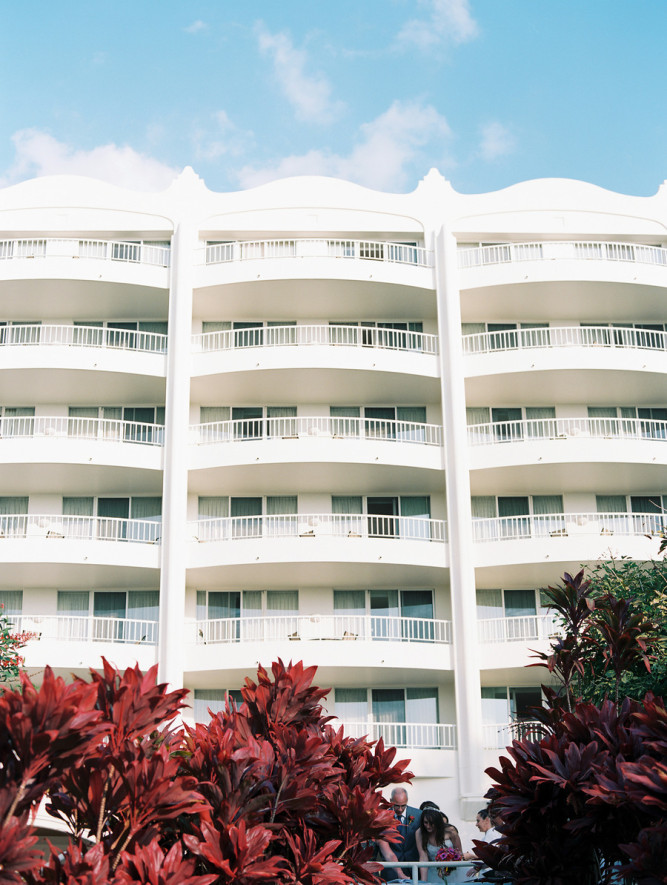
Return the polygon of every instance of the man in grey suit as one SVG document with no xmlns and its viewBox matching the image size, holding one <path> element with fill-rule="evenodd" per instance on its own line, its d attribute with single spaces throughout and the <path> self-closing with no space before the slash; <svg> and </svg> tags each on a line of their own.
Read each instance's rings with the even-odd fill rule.
<svg viewBox="0 0 667 885">
<path fill-rule="evenodd" d="M 392 843 L 392 848 L 399 861 L 415 861 L 419 859 L 415 836 L 420 824 L 421 811 L 408 805 L 408 793 L 403 787 L 397 787 L 392 790 L 390 801 L 393 807 L 395 816 L 398 822 L 399 841 Z M 402 872 L 407 878 L 411 878 L 411 869 L 407 868 Z M 397 870 L 399 878 L 402 871 Z M 387 881 L 392 881 L 388 876 Z"/>
</svg>

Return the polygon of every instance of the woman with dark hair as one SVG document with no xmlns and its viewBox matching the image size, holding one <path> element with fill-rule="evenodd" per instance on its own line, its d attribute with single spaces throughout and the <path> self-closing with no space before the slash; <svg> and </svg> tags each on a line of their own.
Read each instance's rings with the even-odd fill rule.
<svg viewBox="0 0 667 885">
<path fill-rule="evenodd" d="M 428 805 L 423 810 L 419 829 L 416 834 L 416 842 L 420 861 L 434 861 L 441 848 L 452 848 L 460 852 L 461 848 L 460 840 L 454 828 L 445 823 L 443 815 L 438 809 Z M 420 868 L 420 881 L 436 883 L 442 882 L 442 878 L 439 874 L 439 868 L 433 867 L 429 868 Z M 452 868 L 452 872 L 447 877 L 447 882 L 465 882 L 466 868 Z"/>
</svg>

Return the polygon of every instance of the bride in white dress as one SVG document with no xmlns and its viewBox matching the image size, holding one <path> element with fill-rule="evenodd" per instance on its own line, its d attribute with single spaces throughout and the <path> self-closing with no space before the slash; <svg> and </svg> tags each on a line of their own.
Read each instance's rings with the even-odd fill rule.
<svg viewBox="0 0 667 885">
<path fill-rule="evenodd" d="M 440 811 L 431 808 L 427 808 L 422 811 L 420 827 L 416 834 L 416 843 L 419 854 L 419 859 L 423 861 L 434 861 L 439 850 L 443 847 L 449 847 L 461 852 L 461 843 L 456 829 L 446 824 Z M 435 867 L 425 868 L 420 868 L 420 880 L 425 882 L 445 884 L 446 883 L 462 883 L 468 881 L 466 877 L 467 867 L 453 867 L 448 875 L 444 879 L 439 876 L 439 868 Z"/>
</svg>

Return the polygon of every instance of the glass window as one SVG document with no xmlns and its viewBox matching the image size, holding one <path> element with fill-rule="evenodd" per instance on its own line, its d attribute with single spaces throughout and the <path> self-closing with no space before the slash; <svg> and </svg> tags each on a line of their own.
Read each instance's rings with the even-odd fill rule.
<svg viewBox="0 0 667 885">
<path fill-rule="evenodd" d="M 336 688 L 334 693 L 335 701 L 335 712 L 337 717 L 342 720 L 349 721 L 365 721 L 368 717 L 368 711 L 367 690 L 364 688 Z"/>
<path fill-rule="evenodd" d="M 536 615 L 536 603 L 534 590 L 504 590 L 505 612 L 506 616 L 511 617 L 527 616 Z"/>
</svg>

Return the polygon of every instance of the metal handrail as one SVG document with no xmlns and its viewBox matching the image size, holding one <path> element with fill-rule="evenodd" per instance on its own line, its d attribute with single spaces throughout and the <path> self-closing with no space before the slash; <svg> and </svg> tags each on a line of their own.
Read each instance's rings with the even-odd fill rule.
<svg viewBox="0 0 667 885">
<path fill-rule="evenodd" d="M 663 331 L 620 326 L 552 326 L 545 327 L 514 329 L 492 332 L 475 333 L 463 336 L 462 340 L 464 355 L 486 354 L 500 351 L 573 347 L 596 347 L 649 350 L 667 350 L 667 333 Z"/>
<path fill-rule="evenodd" d="M 113 442 L 124 442 L 160 446 L 164 445 L 164 426 L 158 424 L 111 419 L 82 417 L 14 416 L 0 418 L 0 439 L 21 438 L 71 438 Z"/>
<path fill-rule="evenodd" d="M 46 615 L 24 614 L 8 618 L 17 629 L 32 634 L 32 641 L 48 640 L 65 641 L 108 641 L 116 643 L 123 643 L 149 645 L 157 645 L 159 621 L 100 616 Z"/>
<path fill-rule="evenodd" d="M 161 521 L 88 516 L 79 516 L 52 514 L 47 515 L 27 514 L 2 514 L 0 518 L 0 539 L 34 539 L 43 538 L 54 539 L 119 541 L 154 544 L 160 542 L 161 528 Z"/>
<path fill-rule="evenodd" d="M 0 327 L 0 346 L 55 346 L 104 348 L 137 351 L 163 354 L 167 352 L 167 335 L 159 333 L 108 327 L 49 324 L 15 324 Z"/>
<path fill-rule="evenodd" d="M 594 437 L 596 439 L 612 439 L 667 440 L 667 421 L 661 420 L 626 418 L 545 418 L 539 419 L 508 421 L 469 425 L 467 429 L 469 444 L 473 446 L 539 440 Z"/>
<path fill-rule="evenodd" d="M 150 243 L 92 239 L 41 237 L 32 238 L 0 240 L 0 259 L 77 258 L 103 260 L 168 267 L 170 263 L 171 246 L 161 246 Z"/>
<path fill-rule="evenodd" d="M 588 512 L 584 513 L 563 513 L 487 518 L 472 518 L 473 540 L 480 542 L 541 538 L 561 538 L 582 534 L 590 535 L 653 536 L 661 536 L 667 527 L 667 515 L 662 513 L 619 513 Z"/>
<path fill-rule="evenodd" d="M 477 267 L 493 264 L 510 263 L 537 260 L 598 260 L 667 266 L 667 249 L 663 247 L 627 242 L 597 241 L 545 241 L 535 242 L 507 243 L 487 246 L 461 247 L 458 251 L 459 268 Z"/>
<path fill-rule="evenodd" d="M 289 417 L 230 420 L 191 425 L 190 430 L 195 444 L 200 445 L 256 440 L 306 438 L 358 439 L 441 446 L 441 425 L 385 419 L 336 417 Z"/>
<path fill-rule="evenodd" d="M 385 745 L 406 748 L 456 749 L 456 726 L 452 724 L 433 723 L 391 722 L 379 722 L 371 719 L 352 721 L 344 719 L 338 719 L 346 734 L 355 737 L 367 736 L 371 740 L 384 739 Z M 339 727 L 336 723 L 332 723 L 334 728 Z"/>
<path fill-rule="evenodd" d="M 483 643 L 492 643 L 547 639 L 560 629 L 553 615 L 549 614 L 528 615 L 483 619 L 478 620 L 478 631 L 479 641 Z"/>
<path fill-rule="evenodd" d="M 203 263 L 208 265 L 255 259 L 272 258 L 315 258 L 360 259 L 427 267 L 433 266 L 433 253 L 420 246 L 384 241 L 350 239 L 308 238 L 287 238 L 247 241 L 233 241 L 206 245 L 203 250 Z"/>
</svg>

